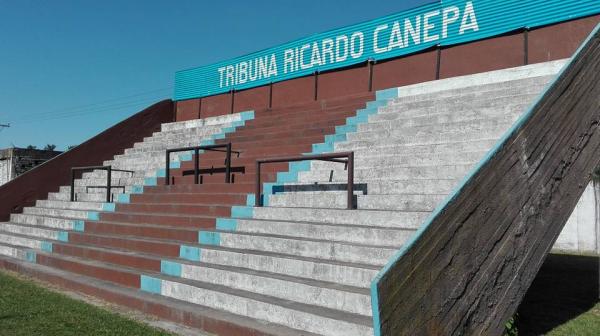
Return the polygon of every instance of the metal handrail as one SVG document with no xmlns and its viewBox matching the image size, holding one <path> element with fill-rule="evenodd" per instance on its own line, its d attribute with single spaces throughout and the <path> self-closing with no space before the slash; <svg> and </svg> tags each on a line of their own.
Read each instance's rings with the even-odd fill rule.
<svg viewBox="0 0 600 336">
<path fill-rule="evenodd" d="M 271 163 L 292 162 L 313 160 L 343 163 L 345 164 L 348 172 L 347 195 L 347 207 L 349 210 L 354 209 L 354 152 L 342 152 L 338 153 L 309 155 L 258 159 L 256 162 L 256 178 L 255 201 L 257 207 L 263 207 L 263 201 L 261 195 L 261 189 L 262 185 L 261 180 L 261 164 Z"/>
<path fill-rule="evenodd" d="M 106 187 L 105 187 L 107 191 L 106 196 L 106 202 L 109 203 L 111 202 L 111 190 L 114 188 L 125 188 L 122 186 L 112 186 L 112 179 L 111 181 L 113 171 L 129 173 L 133 175 L 135 172 L 131 170 L 113 169 L 112 166 L 88 166 L 84 167 L 75 167 L 71 168 L 71 191 L 70 198 L 71 202 L 75 201 L 75 173 L 78 172 L 98 170 L 107 170 L 107 183 Z M 100 188 L 104 186 L 94 186 Z M 86 187 L 86 192 L 88 190 Z"/>
<path fill-rule="evenodd" d="M 195 184 L 199 184 L 199 177 L 200 173 L 199 164 L 199 151 L 203 150 L 221 152 L 226 152 L 225 165 L 225 183 L 230 183 L 231 179 L 231 153 L 236 153 L 238 158 L 241 152 L 237 151 L 233 151 L 231 143 L 227 143 L 225 144 L 208 145 L 187 147 L 166 150 L 165 184 L 166 185 L 170 185 L 170 155 L 171 153 L 187 151 L 194 151 L 194 180 Z M 220 148 L 226 148 L 224 150 Z"/>
</svg>

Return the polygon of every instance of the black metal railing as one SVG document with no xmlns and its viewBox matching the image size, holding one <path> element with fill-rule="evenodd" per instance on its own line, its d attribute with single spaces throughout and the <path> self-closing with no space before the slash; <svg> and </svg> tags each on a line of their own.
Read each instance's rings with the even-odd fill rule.
<svg viewBox="0 0 600 336">
<path fill-rule="evenodd" d="M 133 175 L 136 172 L 129 170 L 115 169 L 110 166 L 89 166 L 87 167 L 75 167 L 71 168 L 71 190 L 70 199 L 72 202 L 75 201 L 75 176 L 77 172 L 81 172 L 99 170 L 105 170 L 107 173 L 107 182 L 106 186 L 86 186 L 86 192 L 88 192 L 90 188 L 106 188 L 106 202 L 109 203 L 111 202 L 111 189 L 121 188 L 125 191 L 125 186 L 112 186 L 112 172 L 124 172 L 129 173 Z"/>
<path fill-rule="evenodd" d="M 166 150 L 165 182 L 166 186 L 170 184 L 170 157 L 171 153 L 180 152 L 194 151 L 194 183 L 199 184 L 200 167 L 199 169 L 199 150 L 222 152 L 226 153 L 225 163 L 225 183 L 230 183 L 231 179 L 231 153 L 236 153 L 239 158 L 240 152 L 232 150 L 232 146 L 230 142 L 225 144 L 207 145 L 170 149 Z"/>
<path fill-rule="evenodd" d="M 260 207 L 263 206 L 263 201 L 261 195 L 262 191 L 261 190 L 262 185 L 261 180 L 261 165 L 269 163 L 294 162 L 315 160 L 342 163 L 344 163 L 346 167 L 348 175 L 347 188 L 347 209 L 354 209 L 354 152 L 342 152 L 340 153 L 323 154 L 283 157 L 260 159 L 256 161 L 256 179 L 255 200 L 256 206 Z"/>
</svg>

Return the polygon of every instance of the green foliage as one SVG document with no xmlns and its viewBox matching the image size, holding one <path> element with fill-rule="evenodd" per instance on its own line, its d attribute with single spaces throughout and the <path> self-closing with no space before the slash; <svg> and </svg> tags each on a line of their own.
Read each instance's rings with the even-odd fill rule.
<svg viewBox="0 0 600 336">
<path fill-rule="evenodd" d="M 31 150 L 33 149 L 35 149 L 38 147 L 33 145 L 29 145 L 25 148 Z"/>
<path fill-rule="evenodd" d="M 22 280 L 0 272 L 0 336 L 8 335 L 15 336 L 43 335 L 48 336 L 58 335 L 73 336 L 84 335 L 88 336 L 103 335 L 109 336 L 118 335 L 130 335 L 151 336 L 168 335 L 167 333 L 128 319 L 122 316 L 51 291 L 38 286 L 32 282 Z"/>
<path fill-rule="evenodd" d="M 47 144 L 44 148 L 44 150 L 50 151 L 54 151 L 56 149 L 56 145 L 52 144 Z"/>
<path fill-rule="evenodd" d="M 518 336 L 518 329 L 516 325 L 516 321 L 518 316 L 518 314 L 517 314 L 511 318 L 505 325 L 505 329 L 504 336 Z"/>
</svg>

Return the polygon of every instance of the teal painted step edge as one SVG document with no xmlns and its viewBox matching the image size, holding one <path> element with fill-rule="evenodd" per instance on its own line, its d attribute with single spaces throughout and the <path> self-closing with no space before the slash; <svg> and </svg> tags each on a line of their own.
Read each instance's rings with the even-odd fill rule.
<svg viewBox="0 0 600 336">
<path fill-rule="evenodd" d="M 101 212 L 114 212 L 116 209 L 116 203 L 130 203 L 131 194 L 142 194 L 144 191 L 144 186 L 155 185 L 158 177 L 164 177 L 164 169 L 159 169 L 156 173 L 154 177 L 146 178 L 143 186 L 138 185 L 132 186 L 132 191 L 128 193 L 119 194 L 114 203 L 103 203 Z M 215 144 L 214 139 L 222 139 L 228 134 L 236 131 L 238 127 L 244 126 L 246 121 L 254 119 L 254 111 L 246 111 L 240 113 L 240 120 L 231 123 L 231 126 L 223 128 L 222 132 L 212 135 L 210 140 L 201 141 L 201 145 Z M 200 248 L 187 247 L 181 246 L 181 258 L 197 261 L 200 260 Z M 198 234 L 204 238 L 201 239 L 211 245 L 218 245 L 220 236 L 209 233 Z M 181 167 L 181 162 L 193 160 L 191 153 L 183 155 L 184 160 L 179 157 L 178 161 L 174 161 L 170 163 L 170 167 L 175 169 Z M 72 231 L 85 232 L 85 220 L 74 220 L 72 223 Z M 63 242 L 69 242 L 69 231 L 58 231 L 56 234 L 56 240 Z M 53 243 L 42 240 L 40 249 L 45 252 L 53 253 Z M 87 220 L 100 220 L 100 211 L 89 211 L 87 214 Z M 35 263 L 36 255 L 35 251 L 26 251 L 25 259 L 31 262 Z M 147 281 L 146 290 L 154 293 L 157 289 L 152 286 L 151 278 L 147 277 Z M 168 272 L 175 274 L 176 266 L 167 267 Z M 171 265 L 169 261 L 162 261 L 167 265 Z"/>
<path fill-rule="evenodd" d="M 313 144 L 313 151 L 305 154 L 318 154 L 326 152 L 332 152 L 336 143 L 342 142 L 347 140 L 347 134 L 352 133 L 357 131 L 359 125 L 368 122 L 369 116 L 377 114 L 379 108 L 387 105 L 391 99 L 398 97 L 398 88 L 376 91 L 376 100 L 367 102 L 366 108 L 357 110 L 355 116 L 347 118 L 344 125 L 336 126 L 334 134 L 325 136 L 324 142 L 319 144 Z M 297 182 L 299 172 L 311 170 L 311 161 L 302 161 L 298 162 L 291 162 L 287 172 L 278 172 L 276 182 L 264 183 L 262 187 L 263 193 L 263 204 L 268 205 L 270 195 L 274 194 L 274 189 L 280 184 Z M 255 194 L 247 194 L 246 206 L 235 206 L 231 207 L 231 218 L 217 218 L 216 223 L 216 230 L 225 232 L 230 231 L 236 231 L 238 226 L 238 219 L 253 218 L 254 214 Z M 218 246 L 221 242 L 221 233 L 212 231 L 199 231 L 198 236 L 198 241 L 200 244 Z M 201 261 L 201 248 L 191 246 L 181 245 L 179 258 L 191 261 Z M 165 267 L 164 274 L 172 275 L 177 274 L 173 269 L 175 262 L 163 260 Z"/>
<path fill-rule="evenodd" d="M 225 138 L 227 134 L 233 133 L 240 127 L 244 126 L 246 122 L 255 118 L 255 114 L 254 111 L 245 111 L 239 113 L 240 117 L 240 120 L 232 122 L 231 126 L 223 128 L 220 133 L 214 134 L 208 139 L 203 140 L 197 145 L 211 145 L 215 144 L 215 140 Z M 131 194 L 143 194 L 144 190 L 143 191 L 144 186 L 156 186 L 159 178 L 167 176 L 164 168 L 162 168 L 157 170 L 153 177 L 145 177 L 143 186 L 133 186 Z M 181 162 L 188 162 L 192 160 L 192 152 L 187 152 L 189 153 L 180 154 L 178 158 L 170 163 L 170 168 L 176 169 L 181 167 Z M 119 194 L 116 201 L 118 203 L 130 203 L 130 198 L 129 193 Z"/>
<path fill-rule="evenodd" d="M 392 89 L 381 90 L 376 92 L 376 100 L 367 102 L 365 108 L 357 110 L 355 116 L 346 118 L 346 124 L 335 127 L 335 133 L 330 135 L 325 136 L 324 143 L 312 144 L 313 150 L 305 155 L 318 154 L 334 151 L 335 144 L 347 140 L 347 134 L 352 133 L 357 131 L 359 125 L 368 122 L 370 116 L 377 114 L 379 108 L 387 106 L 390 100 L 398 97 L 398 88 L 390 88 Z M 299 162 L 290 162 L 289 167 L 287 172 L 277 172 L 276 182 L 263 183 L 261 197 L 265 206 L 269 205 L 269 197 L 275 193 L 276 187 L 285 183 L 292 183 L 297 182 L 299 173 L 303 171 L 309 171 L 311 168 L 311 161 L 301 161 Z M 253 218 L 256 201 L 254 194 L 247 194 L 246 206 L 233 206 L 231 209 L 231 218 L 217 218 L 216 227 L 217 231 L 236 231 L 238 226 L 238 220 Z M 201 232 L 199 238 L 200 244 L 216 245 L 220 244 L 220 237 L 219 232 Z M 180 254 L 180 257 L 190 260 L 188 255 Z"/>
<path fill-rule="evenodd" d="M 564 72 L 578 56 L 581 52 L 582 48 L 600 31 L 600 25 L 599 23 L 578 49 L 568 62 L 555 77 L 545 88 L 535 101 L 530 106 L 527 110 L 497 142 L 495 145 L 476 166 L 472 168 L 469 172 L 445 199 L 440 203 L 408 241 L 390 258 L 387 264 L 383 267 L 372 281 L 371 286 L 371 292 L 372 314 L 374 330 L 374 336 L 381 336 L 381 328 L 379 310 L 379 305 L 378 284 L 385 275 L 406 253 L 416 243 L 431 224 L 442 212 L 459 194 L 464 189 L 467 184 L 488 161 L 499 151 L 512 135 L 520 129 L 531 116 L 534 108 L 554 85 Z"/>
<path fill-rule="evenodd" d="M 253 111 L 240 112 L 240 120 L 232 123 L 231 126 L 223 128 L 221 132 L 217 134 L 213 134 L 210 139 L 202 140 L 198 145 L 213 145 L 217 139 L 224 139 L 227 134 L 236 132 L 237 128 L 245 125 L 247 121 L 254 119 L 255 115 Z M 131 193 L 126 193 L 118 195 L 116 203 L 130 203 L 131 198 L 131 194 L 144 194 L 144 186 L 156 186 L 158 178 L 166 175 L 165 169 L 158 169 L 154 177 L 145 178 L 143 186 L 134 186 Z M 180 258 L 192 261 L 200 261 L 201 253 L 201 249 L 197 247 L 182 245 L 180 247 Z M 218 232 L 206 232 L 200 231 L 198 234 L 198 240 L 201 244 L 212 245 L 220 245 L 220 236 Z M 173 276 L 181 276 L 181 264 L 167 260 L 161 260 L 161 272 Z M 142 290 L 154 293 L 160 294 L 157 283 L 158 279 L 154 279 L 149 277 L 144 277 L 142 283 Z M 180 156 L 178 160 L 170 163 L 170 168 L 179 168 L 182 162 L 192 160 L 192 154 L 188 152 L 185 156 Z"/>
</svg>

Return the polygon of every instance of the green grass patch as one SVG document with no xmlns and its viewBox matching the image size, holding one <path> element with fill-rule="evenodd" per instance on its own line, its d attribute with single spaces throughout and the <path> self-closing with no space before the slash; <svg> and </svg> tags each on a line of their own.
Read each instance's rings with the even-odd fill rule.
<svg viewBox="0 0 600 336">
<path fill-rule="evenodd" d="M 582 336 L 596 336 L 600 334 L 600 303 L 588 311 L 578 316 L 574 319 L 568 322 L 563 324 L 552 330 L 546 335 L 550 336 L 571 336 L 575 335 Z"/>
<path fill-rule="evenodd" d="M 600 335 L 600 305 L 598 297 L 599 281 L 598 257 L 561 255 L 551 254 L 547 258 L 519 307 L 517 316 L 513 326 L 518 332 L 518 336 L 542 335 L 563 336 L 571 336 Z"/>
<path fill-rule="evenodd" d="M 21 279 L 0 271 L 0 335 L 22 336 L 37 335 L 59 335 L 63 336 L 98 335 L 138 335 L 149 336 L 170 334 L 135 321 L 120 315 L 98 307 L 70 298 L 65 295 L 43 288 L 31 281 Z"/>
</svg>

